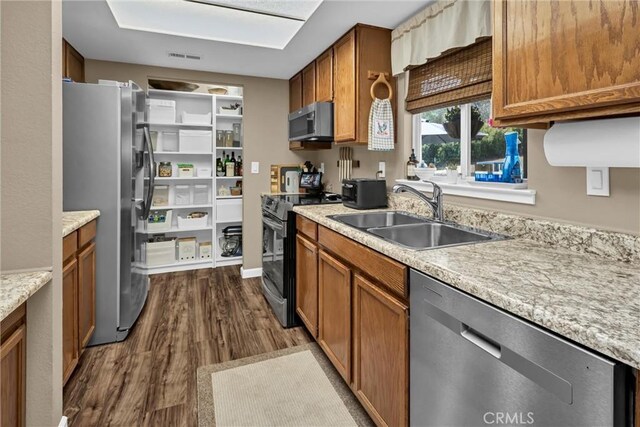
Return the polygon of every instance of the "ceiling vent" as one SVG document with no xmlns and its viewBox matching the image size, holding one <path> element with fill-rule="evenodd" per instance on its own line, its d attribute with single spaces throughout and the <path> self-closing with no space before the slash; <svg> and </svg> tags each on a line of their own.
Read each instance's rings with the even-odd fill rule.
<svg viewBox="0 0 640 427">
<path fill-rule="evenodd" d="M 201 60 L 201 56 L 200 55 L 181 53 L 173 52 L 169 52 L 168 55 L 171 58 L 186 59 L 197 60 Z"/>
</svg>

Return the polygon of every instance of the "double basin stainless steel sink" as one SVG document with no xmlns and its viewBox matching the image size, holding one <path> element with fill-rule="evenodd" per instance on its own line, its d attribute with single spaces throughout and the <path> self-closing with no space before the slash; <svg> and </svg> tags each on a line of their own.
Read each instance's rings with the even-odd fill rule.
<svg viewBox="0 0 640 427">
<path fill-rule="evenodd" d="M 334 220 L 374 235 L 401 246 L 416 250 L 436 248 L 504 239 L 504 236 L 472 229 L 454 224 L 448 224 L 419 217 L 403 212 L 395 211 L 372 212 L 353 214 L 342 214 L 329 216 Z"/>
</svg>

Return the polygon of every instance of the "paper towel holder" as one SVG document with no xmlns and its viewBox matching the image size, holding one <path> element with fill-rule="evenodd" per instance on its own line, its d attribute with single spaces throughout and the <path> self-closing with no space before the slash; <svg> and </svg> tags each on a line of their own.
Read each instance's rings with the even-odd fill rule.
<svg viewBox="0 0 640 427">
<path fill-rule="evenodd" d="M 570 167 L 585 167 L 587 178 L 587 194 L 597 196 L 609 196 L 609 168 L 613 167 L 632 168 L 640 168 L 640 117 L 625 117 L 621 118 L 560 122 L 554 124 L 544 135 L 544 150 L 546 159 L 551 166 Z"/>
</svg>

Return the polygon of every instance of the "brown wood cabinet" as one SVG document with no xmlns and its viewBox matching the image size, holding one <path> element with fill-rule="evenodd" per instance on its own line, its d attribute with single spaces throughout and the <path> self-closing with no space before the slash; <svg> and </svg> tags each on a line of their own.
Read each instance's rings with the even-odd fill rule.
<svg viewBox="0 0 640 427">
<path fill-rule="evenodd" d="M 368 120 L 372 101 L 370 91 L 372 85 L 379 72 L 387 74 L 393 88 L 396 80 L 391 77 L 391 30 L 360 24 L 350 30 L 314 61 L 290 80 L 290 112 L 307 104 L 309 100 L 334 102 L 334 139 L 336 143 L 357 144 L 368 144 Z M 315 143 L 306 145 L 299 143 L 290 145 L 290 150 L 328 148 L 327 146 L 320 147 Z M 376 96 L 383 98 L 389 97 L 386 89 L 376 89 Z M 395 113 L 396 101 L 393 97 L 392 104 Z"/>
<path fill-rule="evenodd" d="M 78 335 L 78 342 L 79 348 L 83 351 L 92 335 L 95 329 L 95 312 L 96 258 L 96 244 L 92 242 L 78 254 Z"/>
<path fill-rule="evenodd" d="M 296 221 L 297 234 L 296 275 L 297 310 L 308 330 L 315 336 L 318 343 L 334 366 L 346 381 L 376 424 L 380 426 L 403 426 L 408 424 L 409 344 L 408 317 L 408 302 L 406 297 L 407 267 L 350 239 L 298 215 Z M 316 336 L 311 313 L 317 307 L 318 331 Z"/>
<path fill-rule="evenodd" d="M 320 249 L 318 266 L 319 274 L 318 297 L 319 319 L 318 343 L 322 348 L 337 370 L 347 383 L 351 383 L 351 270 L 345 265 L 324 251 Z"/>
<path fill-rule="evenodd" d="M 319 56 L 316 60 L 316 102 L 329 102 L 333 101 L 333 46 Z"/>
<path fill-rule="evenodd" d="M 62 41 L 62 63 L 63 69 L 62 71 L 63 77 L 67 77 L 76 82 L 85 82 L 85 70 L 84 57 L 64 39 Z"/>
<path fill-rule="evenodd" d="M 316 65 L 315 60 L 302 70 L 302 106 L 305 106 L 315 102 L 316 100 Z"/>
<path fill-rule="evenodd" d="M 314 337 L 318 337 L 318 250 L 316 245 L 299 234 L 296 238 L 296 311 L 307 328 Z"/>
<path fill-rule="evenodd" d="M 63 343 L 62 347 L 63 357 L 63 386 L 67 382 L 77 365 L 80 357 L 88 343 L 95 329 L 96 258 L 96 246 L 95 241 L 97 221 L 94 220 L 63 238 L 63 302 L 62 306 L 63 314 Z"/>
<path fill-rule="evenodd" d="M 408 306 L 387 293 L 363 276 L 356 274 L 354 278 L 353 333 L 354 391 L 379 426 L 401 426 L 408 424 L 408 368 L 409 364 L 408 353 Z"/>
<path fill-rule="evenodd" d="M 75 257 L 69 260 L 65 265 L 63 269 L 63 298 L 62 302 L 63 308 L 62 328 L 63 338 L 63 351 L 62 355 L 63 363 L 63 383 L 66 383 L 71 374 L 77 365 L 79 358 L 78 335 L 77 310 L 78 270 L 78 263 Z"/>
<path fill-rule="evenodd" d="M 290 79 L 289 84 L 289 104 L 290 108 L 289 111 L 292 112 L 300 109 L 303 105 L 303 101 L 302 96 L 303 92 L 302 81 L 302 73 L 300 72 Z"/>
<path fill-rule="evenodd" d="M 354 28 L 334 45 L 335 58 L 334 65 L 335 88 L 334 99 L 334 138 L 336 142 L 350 142 L 356 139 L 357 132 L 356 75 L 356 30 Z"/>
<path fill-rule="evenodd" d="M 2 334 L 0 348 L 0 387 L 1 391 L 0 404 L 0 427 L 23 427 L 26 422 L 26 305 L 24 303 L 2 320 L 0 327 Z"/>
<path fill-rule="evenodd" d="M 520 1 L 494 0 L 493 62 L 493 119 L 499 125 L 524 125 L 562 120 L 591 118 L 640 112 L 640 57 L 637 53 L 640 42 L 640 21 L 635 0 L 598 0 L 590 2 L 560 2 L 549 0 L 534 0 Z"/>
</svg>

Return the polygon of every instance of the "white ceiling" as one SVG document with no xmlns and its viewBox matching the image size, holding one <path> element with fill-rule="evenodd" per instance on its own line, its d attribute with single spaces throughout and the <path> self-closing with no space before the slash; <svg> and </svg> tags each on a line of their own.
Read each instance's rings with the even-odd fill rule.
<svg viewBox="0 0 640 427">
<path fill-rule="evenodd" d="M 80 1 L 64 0 L 63 5 L 63 36 L 86 58 L 226 73 L 288 79 L 313 59 L 356 23 L 363 23 L 392 29 L 434 0 L 365 1 L 361 0 L 324 0 L 284 49 L 260 47 L 119 28 L 105 0 Z M 201 56 L 201 60 L 170 58 L 168 52 L 184 53 Z"/>
</svg>

